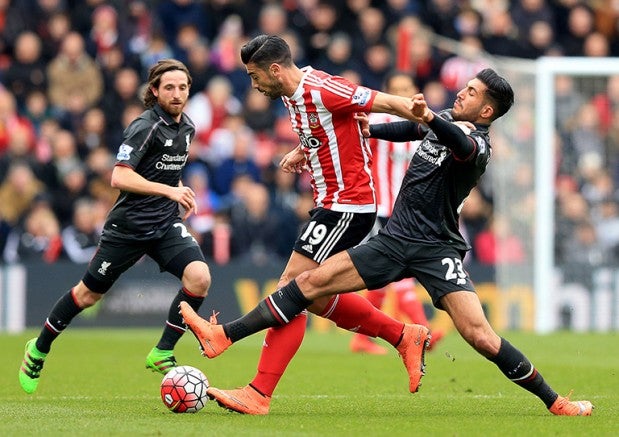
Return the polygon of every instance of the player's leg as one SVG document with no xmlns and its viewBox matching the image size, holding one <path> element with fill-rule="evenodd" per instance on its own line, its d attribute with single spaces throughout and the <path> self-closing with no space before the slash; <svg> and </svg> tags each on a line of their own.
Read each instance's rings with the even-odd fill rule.
<svg viewBox="0 0 619 437">
<path fill-rule="evenodd" d="M 222 390 L 212 386 L 209 390 L 209 395 L 225 407 L 246 414 L 268 414 L 271 396 L 288 365 L 298 350 L 303 340 L 307 321 L 306 311 L 303 311 L 284 325 L 271 327 L 267 331 L 261 352 L 257 374 L 247 386 L 234 390 Z M 335 212 L 319 208 L 313 210 L 310 219 L 301 231 L 288 262 L 279 280 L 278 288 L 285 285 L 302 272 L 313 269 L 337 250 L 357 244 L 369 231 L 374 221 L 374 214 L 358 214 Z"/>
<path fill-rule="evenodd" d="M 352 352 L 357 353 L 365 353 L 375 355 L 382 355 L 387 354 L 387 349 L 372 341 L 371 337 L 356 332 L 351 338 L 349 346 Z M 384 287 L 379 289 L 371 290 L 367 291 L 364 296 L 374 307 L 379 309 L 382 307 L 385 297 L 386 291 Z"/>
<path fill-rule="evenodd" d="M 52 308 L 44 324 L 38 337 L 32 339 L 27 342 L 24 356 L 19 373 L 19 381 L 22 389 L 28 393 L 32 393 L 37 389 L 44 362 L 51 349 L 52 344 L 80 312 L 98 302 L 121 274 L 137 261 L 143 254 L 142 248 L 138 246 L 120 248 L 101 242 L 97 252 L 91 261 L 85 274 L 81 281 L 58 300 Z"/>
<path fill-rule="evenodd" d="M 366 287 L 366 283 L 357 270 L 362 265 L 367 278 L 373 280 L 372 284 L 379 287 L 391 282 L 400 267 L 394 267 L 391 258 L 379 256 L 381 249 L 370 247 L 371 243 L 358 246 L 350 250 L 358 261 L 353 264 L 350 253 L 341 252 L 328 259 L 316 269 L 304 272 L 291 282 L 263 300 L 256 308 L 237 320 L 221 325 L 212 325 L 202 319 L 186 305 L 180 305 L 184 319 L 201 341 L 205 355 L 211 358 L 217 356 L 233 343 L 265 328 L 285 324 L 304 309 L 319 299 L 341 293 L 357 291 Z M 409 385 L 412 392 L 416 391 L 423 372 L 423 354 L 430 338 L 427 328 L 417 325 L 406 325 L 391 318 L 375 308 L 359 294 L 350 293 L 337 296 L 345 305 L 334 305 L 333 310 L 329 309 L 328 318 L 344 329 L 357 329 L 364 334 L 381 337 L 396 347 L 402 356 L 409 373 Z M 366 263 L 369 258 L 372 262 Z"/>
<path fill-rule="evenodd" d="M 415 289 L 415 280 L 412 278 L 406 278 L 392 284 L 395 292 L 396 302 L 396 319 L 401 314 L 405 315 L 412 323 L 419 324 L 430 328 L 430 324 L 425 314 L 425 311 L 422 303 L 417 296 Z M 428 350 L 432 350 L 436 343 L 442 339 L 445 334 L 439 330 L 432 330 L 432 338 Z"/>
<path fill-rule="evenodd" d="M 182 286 L 171 302 L 162 334 L 157 344 L 149 353 L 146 358 L 146 368 L 164 375 L 177 365 L 176 359 L 173 352 L 175 346 L 187 329 L 179 312 L 179 302 L 186 302 L 197 312 L 208 293 L 211 282 L 211 275 L 202 253 L 197 243 L 186 230 L 181 222 L 175 226 L 171 226 L 169 230 L 149 252 L 150 256 L 166 271 L 181 279 Z"/>
<path fill-rule="evenodd" d="M 495 363 L 504 375 L 513 382 L 539 397 L 553 414 L 564 415 L 591 415 L 592 406 L 589 401 L 570 401 L 566 398 L 560 396 L 547 384 L 542 376 L 524 354 L 494 332 L 485 316 L 477 294 L 469 291 L 458 291 L 447 294 L 441 298 L 441 303 L 452 319 L 457 330 L 468 343 L 483 356 Z"/>
</svg>

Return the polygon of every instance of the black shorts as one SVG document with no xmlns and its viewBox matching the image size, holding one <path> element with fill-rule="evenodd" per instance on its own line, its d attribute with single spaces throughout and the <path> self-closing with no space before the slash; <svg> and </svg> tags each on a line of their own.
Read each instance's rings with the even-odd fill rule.
<svg viewBox="0 0 619 437">
<path fill-rule="evenodd" d="M 316 208 L 310 211 L 310 218 L 301 231 L 295 243 L 293 250 L 319 263 L 334 254 L 359 244 L 371 230 L 374 224 L 376 213 L 361 213 L 337 212 L 322 208 Z"/>
<path fill-rule="evenodd" d="M 102 238 L 82 280 L 90 290 L 100 293 L 104 293 L 108 291 L 121 274 L 134 265 L 142 256 L 147 255 L 157 262 L 162 271 L 167 271 L 181 279 L 185 266 L 194 261 L 206 261 L 197 242 L 191 235 L 183 223 L 177 222 L 172 225 L 160 238 L 142 241 L 109 236 Z"/>
<path fill-rule="evenodd" d="M 474 292 L 474 286 L 463 266 L 462 259 L 465 253 L 450 246 L 419 244 L 403 241 L 381 232 L 363 244 L 348 250 L 353 263 L 368 289 L 379 289 L 390 283 L 406 278 L 413 277 L 426 289 L 432 299 L 434 306 L 441 309 L 440 301 L 441 297 L 451 292 L 464 290 Z"/>
</svg>

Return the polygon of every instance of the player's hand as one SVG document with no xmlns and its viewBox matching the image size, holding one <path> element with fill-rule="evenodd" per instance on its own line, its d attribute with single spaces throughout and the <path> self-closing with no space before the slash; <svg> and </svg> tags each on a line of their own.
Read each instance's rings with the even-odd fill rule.
<svg viewBox="0 0 619 437">
<path fill-rule="evenodd" d="M 411 114 L 422 122 L 427 124 L 429 122 L 434 118 L 434 114 L 428 106 L 423 95 L 420 93 L 413 96 L 412 99 Z"/>
<path fill-rule="evenodd" d="M 365 138 L 369 138 L 370 136 L 369 119 L 368 114 L 360 112 L 354 114 L 353 118 L 359 122 L 359 123 L 362 134 Z"/>
<path fill-rule="evenodd" d="M 299 146 L 296 148 L 286 154 L 281 160 L 279 164 L 280 168 L 285 172 L 290 173 L 301 173 L 305 166 L 306 162 L 306 158 Z"/>
<path fill-rule="evenodd" d="M 176 187 L 171 187 L 171 192 L 169 198 L 177 202 L 184 211 L 183 220 L 189 217 L 192 213 L 197 214 L 197 205 L 195 192 L 189 187 L 185 186 L 180 186 Z"/>
</svg>

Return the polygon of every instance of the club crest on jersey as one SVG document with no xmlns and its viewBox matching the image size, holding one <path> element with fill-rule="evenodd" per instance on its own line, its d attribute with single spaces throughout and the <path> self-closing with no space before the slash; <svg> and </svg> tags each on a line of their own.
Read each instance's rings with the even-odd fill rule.
<svg viewBox="0 0 619 437">
<path fill-rule="evenodd" d="M 311 129 L 315 129 L 319 127 L 319 119 L 317 114 L 313 113 L 312 113 L 308 115 L 308 120 L 309 126 Z"/>
<path fill-rule="evenodd" d="M 365 106 L 369 100 L 371 95 L 371 90 L 367 88 L 363 87 L 358 87 L 352 97 L 352 102 L 355 103 L 360 106 Z"/>
<path fill-rule="evenodd" d="M 186 152 L 188 152 L 190 147 L 190 134 L 186 134 L 185 138 L 186 142 Z"/>
<path fill-rule="evenodd" d="M 119 148 L 116 158 L 119 161 L 129 160 L 130 159 L 130 155 L 133 149 L 132 147 L 126 144 L 122 144 Z"/>
</svg>

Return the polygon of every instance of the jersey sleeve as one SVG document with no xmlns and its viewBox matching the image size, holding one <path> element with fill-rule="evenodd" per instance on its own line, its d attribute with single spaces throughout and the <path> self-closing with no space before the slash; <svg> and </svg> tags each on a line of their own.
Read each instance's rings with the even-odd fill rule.
<svg viewBox="0 0 619 437">
<path fill-rule="evenodd" d="M 121 165 L 135 169 L 148 149 L 149 141 L 152 134 L 152 125 L 149 124 L 138 118 L 131 123 L 127 128 L 124 133 L 123 143 L 119 147 L 116 157 L 116 165 Z"/>
<path fill-rule="evenodd" d="M 338 76 L 332 76 L 326 81 L 330 82 L 322 88 L 322 94 L 325 107 L 333 113 L 346 112 L 350 113 L 363 112 L 370 112 L 374 100 L 378 91 L 366 87 L 357 85 L 342 77 Z"/>
<path fill-rule="evenodd" d="M 461 161 L 467 161 L 474 160 L 479 151 L 477 142 L 473 140 L 472 136 L 468 135 L 457 125 L 450 121 L 444 119 L 441 115 L 437 114 L 428 124 L 440 142 L 451 150 L 456 158 Z"/>
</svg>

